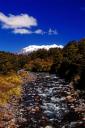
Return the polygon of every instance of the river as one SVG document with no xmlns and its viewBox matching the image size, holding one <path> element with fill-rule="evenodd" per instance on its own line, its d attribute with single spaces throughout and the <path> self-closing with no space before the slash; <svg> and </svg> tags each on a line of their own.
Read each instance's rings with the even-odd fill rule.
<svg viewBox="0 0 85 128">
<path fill-rule="evenodd" d="M 16 114 L 17 122 L 17 127 L 22 128 L 82 128 L 84 127 L 84 123 L 80 120 L 79 115 L 75 112 L 73 110 L 72 106 L 74 107 L 76 107 L 72 105 L 76 104 L 72 100 L 69 95 L 72 95 L 74 92 L 73 88 L 67 83 L 62 79 L 61 79 L 54 74 L 42 73 L 36 73 L 37 79 L 28 83 L 27 82 L 24 86 L 23 84 L 23 90 L 22 97 L 19 104 L 18 110 Z M 69 103 L 67 99 L 71 100 L 71 104 Z"/>
</svg>

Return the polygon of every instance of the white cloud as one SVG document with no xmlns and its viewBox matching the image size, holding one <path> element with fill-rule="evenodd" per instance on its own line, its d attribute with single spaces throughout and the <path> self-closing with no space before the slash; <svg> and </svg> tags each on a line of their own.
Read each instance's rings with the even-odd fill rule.
<svg viewBox="0 0 85 128">
<path fill-rule="evenodd" d="M 31 34 L 44 35 L 58 35 L 58 32 L 55 30 L 49 29 L 49 31 L 48 32 L 41 30 L 43 29 L 38 29 L 34 31 L 28 29 L 22 28 L 16 28 L 18 29 L 14 29 L 12 32 L 16 34 Z"/>
<path fill-rule="evenodd" d="M 33 33 L 38 34 L 45 35 L 43 34 L 54 35 L 58 35 L 58 31 L 56 29 L 54 30 L 50 28 L 48 31 L 44 31 L 41 29 L 34 30 L 36 31 Z"/>
<path fill-rule="evenodd" d="M 34 52 L 32 51 L 37 51 L 39 49 L 44 49 L 49 50 L 51 48 L 63 48 L 63 45 L 59 45 L 53 44 L 51 45 L 29 45 L 29 46 L 22 49 L 20 53 L 26 54 L 27 53 Z"/>
<path fill-rule="evenodd" d="M 21 28 L 22 29 L 18 28 L 20 29 L 15 29 L 14 28 L 13 33 L 18 34 L 32 34 L 32 30 L 31 32 L 30 30 Z"/>
<path fill-rule="evenodd" d="M 19 29 L 14 29 L 12 32 L 16 34 L 37 34 L 42 35 L 47 33 L 45 32 L 41 29 L 36 29 L 38 30 L 32 31 L 27 29 L 21 28 L 17 28 Z"/>
<path fill-rule="evenodd" d="M 58 31 L 56 29 L 54 30 L 50 28 L 48 31 L 48 34 L 51 35 L 58 35 Z"/>
<path fill-rule="evenodd" d="M 10 28 L 14 29 L 19 28 L 29 28 L 33 26 L 37 26 L 37 21 L 34 17 L 27 15 L 29 14 L 24 14 L 16 15 L 16 16 L 11 14 L 7 16 L 5 15 L 1 12 L 0 13 L 0 22 L 2 23 L 2 27 L 5 28 Z"/>
<path fill-rule="evenodd" d="M 27 15 L 29 14 L 25 14 L 21 13 L 20 15 L 11 15 L 13 14 L 5 15 L 4 13 L 0 12 L 0 21 L 2 28 L 7 29 L 12 29 L 12 33 L 19 34 L 33 34 L 42 35 L 46 34 L 51 35 L 57 35 L 58 33 L 56 29 L 54 30 L 50 28 L 48 31 L 45 31 L 41 29 L 35 29 L 33 32 L 31 27 L 35 27 L 38 26 L 37 19 L 32 16 Z"/>
<path fill-rule="evenodd" d="M 46 33 L 47 32 L 45 32 L 41 29 L 37 29 L 37 31 L 36 29 L 34 33 L 37 34 L 41 34 L 42 35 Z"/>
</svg>

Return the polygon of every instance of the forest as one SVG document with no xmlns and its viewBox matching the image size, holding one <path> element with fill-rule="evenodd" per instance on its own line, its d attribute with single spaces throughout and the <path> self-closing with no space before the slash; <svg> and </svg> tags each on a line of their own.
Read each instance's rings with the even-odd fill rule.
<svg viewBox="0 0 85 128">
<path fill-rule="evenodd" d="M 65 45 L 63 49 L 57 48 L 52 48 L 49 50 L 41 49 L 37 51 L 26 55 L 10 53 L 8 52 L 0 51 L 0 75 L 4 75 L 12 73 L 16 73 L 18 70 L 25 69 L 26 71 L 39 72 L 46 72 L 55 73 L 61 77 L 66 79 L 66 80 L 70 82 L 73 81 L 73 82 L 75 86 L 76 87 L 80 89 L 85 89 L 85 39 L 81 39 L 80 41 L 76 41 L 76 40 L 68 42 L 67 45 Z"/>
</svg>

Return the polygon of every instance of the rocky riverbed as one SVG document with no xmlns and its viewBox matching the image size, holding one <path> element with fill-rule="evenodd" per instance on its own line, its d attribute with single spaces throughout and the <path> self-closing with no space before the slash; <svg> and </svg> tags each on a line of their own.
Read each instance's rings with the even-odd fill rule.
<svg viewBox="0 0 85 128">
<path fill-rule="evenodd" d="M 22 87 L 22 94 L 20 98 L 12 97 L 11 102 L 8 103 L 5 107 L 1 108 L 0 107 L 1 112 L 3 109 L 4 116 L 0 119 L 2 119 L 0 122 L 0 128 L 85 128 L 85 102 L 84 91 L 82 94 L 79 90 L 75 91 L 72 85 L 67 83 L 62 79 L 61 79 L 54 74 L 40 73 L 36 73 L 30 75 L 35 78 L 30 81 L 25 83 Z"/>
</svg>

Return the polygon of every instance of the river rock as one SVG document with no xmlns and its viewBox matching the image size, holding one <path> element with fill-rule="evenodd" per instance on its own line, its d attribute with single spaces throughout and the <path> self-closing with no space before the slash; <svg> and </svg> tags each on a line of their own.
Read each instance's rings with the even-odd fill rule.
<svg viewBox="0 0 85 128">
<path fill-rule="evenodd" d="M 53 128 L 53 127 L 49 125 L 44 128 Z"/>
<path fill-rule="evenodd" d="M 75 101 L 76 99 L 71 96 L 67 96 L 66 98 L 68 102 L 72 102 L 71 103 Z"/>
<path fill-rule="evenodd" d="M 72 85 L 70 85 L 63 80 L 57 77 L 56 76 L 55 74 L 41 73 L 36 73 L 36 80 L 29 81 L 25 83 L 24 84 L 22 87 L 22 94 L 20 98 L 12 97 L 11 101 L 7 104 L 11 104 L 10 105 L 6 105 L 4 109 L 0 107 L 0 112 L 3 112 L 3 115 L 0 121 L 0 128 L 69 128 L 73 127 L 78 128 L 83 128 L 85 120 L 85 97 L 84 99 L 79 97 L 78 92 L 77 90 L 76 93 Z M 78 123 L 82 121 L 82 123 Z"/>
</svg>

